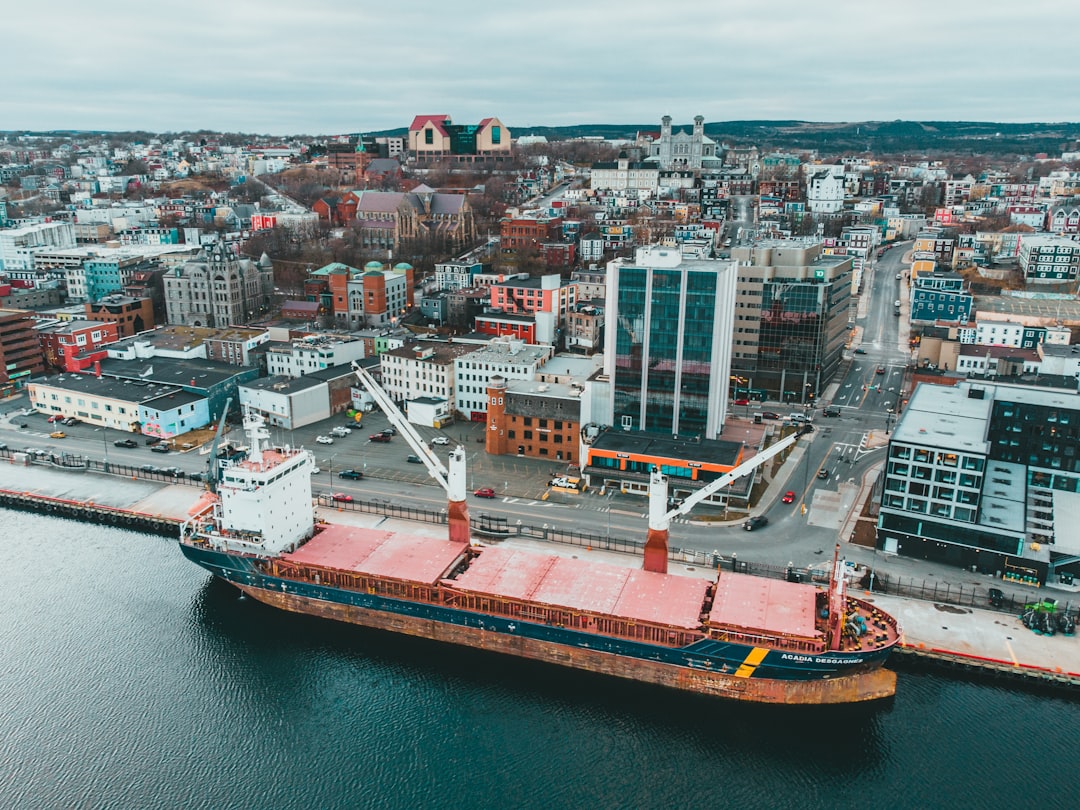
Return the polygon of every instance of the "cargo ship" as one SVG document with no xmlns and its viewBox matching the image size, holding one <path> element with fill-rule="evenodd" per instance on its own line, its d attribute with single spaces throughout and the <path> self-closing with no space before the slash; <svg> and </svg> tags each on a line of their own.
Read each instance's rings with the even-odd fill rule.
<svg viewBox="0 0 1080 810">
<path fill-rule="evenodd" d="M 465 448 L 450 451 L 448 474 L 433 452 L 422 457 L 449 493 L 448 538 L 317 521 L 309 479 L 314 460 L 306 450 L 264 447 L 268 434 L 257 415 L 246 415 L 250 455 L 223 468 L 214 491 L 207 491 L 181 530 L 180 545 L 186 557 L 261 602 L 286 610 L 708 695 L 766 703 L 811 704 L 847 703 L 885 698 L 895 693 L 895 674 L 882 666 L 900 634 L 895 620 L 869 602 L 846 594 L 839 556 L 828 588 L 725 571 L 706 579 L 672 574 L 656 568 L 658 527 L 651 525 L 643 569 L 476 542 L 470 535 L 464 488 Z"/>
</svg>

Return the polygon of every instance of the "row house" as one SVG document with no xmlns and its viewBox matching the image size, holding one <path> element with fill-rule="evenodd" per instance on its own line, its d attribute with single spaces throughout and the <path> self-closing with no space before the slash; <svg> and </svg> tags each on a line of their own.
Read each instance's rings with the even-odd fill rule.
<svg viewBox="0 0 1080 810">
<path fill-rule="evenodd" d="M 577 288 L 574 282 L 563 282 L 559 274 L 551 274 L 536 278 L 514 279 L 491 286 L 491 307 L 510 313 L 538 315 L 538 335 L 540 342 L 549 343 L 555 339 L 555 330 L 565 319 L 567 314 L 577 301 Z"/>
<path fill-rule="evenodd" d="M 422 397 L 453 403 L 455 398 L 456 388 L 455 362 L 458 358 L 476 351 L 477 346 L 461 343 L 422 342 L 402 346 L 379 353 L 382 386 L 391 399 L 399 403 Z"/>
<path fill-rule="evenodd" d="M 532 344 L 537 343 L 537 320 L 536 315 L 508 313 L 495 309 L 488 309 L 482 314 L 475 317 L 474 328 L 476 332 L 494 337 L 508 337 Z"/>
<path fill-rule="evenodd" d="M 1019 265 L 1026 283 L 1033 284 L 1072 282 L 1077 281 L 1080 268 L 1080 244 L 1064 237 L 1048 236 L 1034 236 L 1025 234 L 1020 238 Z"/>
<path fill-rule="evenodd" d="M 1056 235 L 1075 235 L 1080 233 L 1080 204 L 1074 201 L 1070 201 L 1052 208 L 1047 219 L 1047 230 Z"/>
<path fill-rule="evenodd" d="M 944 196 L 943 203 L 947 206 L 953 206 L 962 205 L 968 201 L 971 197 L 973 188 L 975 185 L 975 179 L 972 175 L 968 174 L 964 176 L 955 175 L 944 182 Z"/>
<path fill-rule="evenodd" d="M 488 399 L 487 391 L 493 377 L 500 376 L 507 380 L 534 380 L 538 371 L 551 356 L 551 347 L 526 344 L 522 341 L 509 338 L 498 338 L 480 348 L 472 347 L 473 351 L 457 357 L 454 363 L 454 376 L 455 382 L 454 409 L 472 421 L 487 422 Z"/>
<path fill-rule="evenodd" d="M 473 278 L 482 271 L 483 265 L 478 262 L 447 261 L 435 263 L 435 285 L 438 290 L 455 290 L 473 287 Z"/>
<path fill-rule="evenodd" d="M 328 335 L 313 335 L 287 343 L 278 343 L 269 345 L 266 352 L 267 375 L 297 378 L 318 371 L 349 364 L 366 357 L 364 341 L 352 337 Z"/>
<path fill-rule="evenodd" d="M 99 347 L 117 342 L 120 338 L 118 326 L 115 322 L 100 322 L 79 319 L 65 322 L 46 324 L 40 328 L 38 334 L 44 359 L 48 366 L 70 372 L 84 370 L 89 364 L 88 355 L 93 354 Z M 103 354 L 96 359 L 104 359 Z"/>
<path fill-rule="evenodd" d="M 561 233 L 563 218 L 540 215 L 522 215 L 500 219 L 500 248 L 505 253 L 512 253 L 522 249 L 537 248 L 543 243 L 557 241 Z"/>
<path fill-rule="evenodd" d="M 1062 198 L 1080 196 L 1080 171 L 1058 170 L 1050 173 L 1046 176 L 1039 179 L 1038 184 L 1038 196 L 1044 198 Z"/>
</svg>

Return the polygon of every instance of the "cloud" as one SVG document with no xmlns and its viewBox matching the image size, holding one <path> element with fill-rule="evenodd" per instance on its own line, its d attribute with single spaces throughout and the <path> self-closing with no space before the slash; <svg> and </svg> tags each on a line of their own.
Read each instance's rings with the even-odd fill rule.
<svg viewBox="0 0 1080 810">
<path fill-rule="evenodd" d="M 8 78 L 2 126 L 10 128 L 79 128 L 173 130 L 202 128 L 283 134 L 369 131 L 406 126 L 416 113 L 446 113 L 462 123 L 495 114 L 510 126 L 654 122 L 666 113 L 683 122 L 700 113 L 709 121 L 768 118 L 820 120 L 965 119 L 1015 121 L 1080 119 L 1080 99 L 1060 92 L 1058 69 L 1049 60 L 1005 58 L 1022 44 L 1015 40 L 1041 21 L 1069 31 L 1080 21 L 1080 7 L 1043 0 L 988 6 L 964 0 L 875 4 L 833 0 L 825 8 L 791 0 L 705 4 L 683 0 L 608 3 L 555 0 L 525 8 L 482 0 L 371 5 L 309 0 L 303 3 L 193 0 L 178 6 L 119 0 L 57 0 L 49 4 L 21 4 L 6 12 Z"/>
</svg>

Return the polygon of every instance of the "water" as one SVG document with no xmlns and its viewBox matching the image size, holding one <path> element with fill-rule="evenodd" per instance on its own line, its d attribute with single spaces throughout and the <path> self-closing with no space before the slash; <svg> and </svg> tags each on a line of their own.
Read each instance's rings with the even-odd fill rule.
<svg viewBox="0 0 1080 810">
<path fill-rule="evenodd" d="M 781 808 L 1074 807 L 1080 757 L 1074 743 L 1080 703 L 925 675 L 901 674 L 897 698 L 886 705 L 831 708 L 761 707 L 704 699 L 282 613 L 245 598 L 184 560 L 172 540 L 0 509 L 0 764 L 0 808 L 36 808 Z"/>
</svg>

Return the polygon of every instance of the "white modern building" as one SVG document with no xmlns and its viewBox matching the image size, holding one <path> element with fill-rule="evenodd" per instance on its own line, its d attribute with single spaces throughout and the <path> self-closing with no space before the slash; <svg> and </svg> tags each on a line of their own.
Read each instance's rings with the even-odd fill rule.
<svg viewBox="0 0 1080 810">
<path fill-rule="evenodd" d="M 487 388 L 492 377 L 500 376 L 508 380 L 533 380 L 539 370 L 551 356 L 551 347 L 531 345 L 517 339 L 504 337 L 494 339 L 485 346 L 455 360 L 455 409 L 472 421 L 485 421 L 487 411 Z"/>
<path fill-rule="evenodd" d="M 312 372 L 347 364 L 365 357 L 365 344 L 363 339 L 329 335 L 313 335 L 285 344 L 276 344 L 267 348 L 267 375 L 298 378 Z"/>
<path fill-rule="evenodd" d="M 73 249 L 76 245 L 75 232 L 73 223 L 60 221 L 37 223 L 9 229 L 0 229 L 0 270 L 11 271 L 30 271 L 34 269 L 34 254 L 39 250 Z"/>
</svg>

